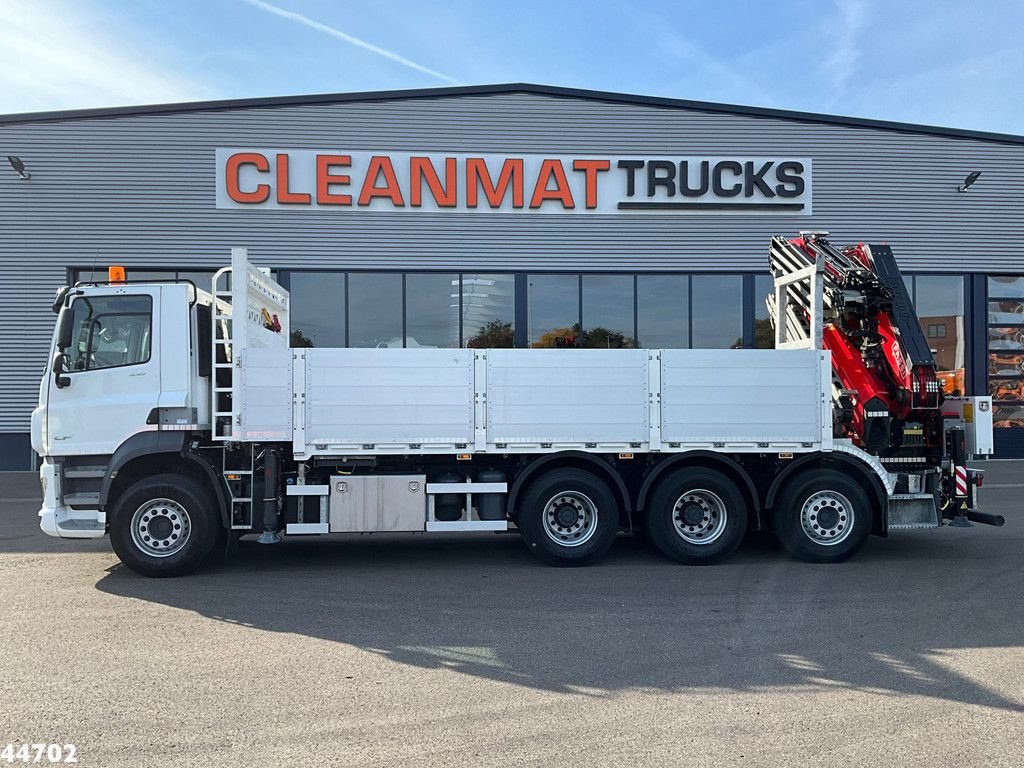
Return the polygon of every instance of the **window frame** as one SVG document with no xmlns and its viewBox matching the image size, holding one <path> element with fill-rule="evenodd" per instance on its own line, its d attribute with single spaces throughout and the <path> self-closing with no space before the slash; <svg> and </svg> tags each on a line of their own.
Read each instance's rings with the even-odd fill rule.
<svg viewBox="0 0 1024 768">
<path fill-rule="evenodd" d="M 93 296 L 92 299 L 115 299 L 144 298 L 148 301 L 149 307 L 148 312 L 109 312 L 96 316 L 90 323 L 86 344 L 85 359 L 87 366 L 94 336 L 94 326 L 99 317 L 148 317 L 148 324 L 149 339 L 146 358 L 135 362 L 78 369 L 71 368 L 72 358 L 68 355 L 68 370 L 63 373 L 67 375 L 72 375 L 145 365 L 152 361 L 153 343 L 153 296 L 145 293 L 134 293 L 128 294 L 115 293 Z M 79 302 L 88 302 L 91 298 L 87 296 L 75 296 L 66 309 L 74 313 L 75 305 Z M 67 355 L 67 350 L 59 350 Z M 73 328 L 80 327 L 76 324 Z M 72 344 L 78 344 L 77 340 Z"/>
</svg>

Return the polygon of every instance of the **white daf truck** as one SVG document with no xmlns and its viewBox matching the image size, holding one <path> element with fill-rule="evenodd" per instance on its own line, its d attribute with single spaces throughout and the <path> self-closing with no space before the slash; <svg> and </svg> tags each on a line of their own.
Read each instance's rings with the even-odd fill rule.
<svg viewBox="0 0 1024 768">
<path fill-rule="evenodd" d="M 50 535 L 67 538 L 110 537 L 124 564 L 148 577 L 187 574 L 249 533 L 269 545 L 285 536 L 361 532 L 454 533 L 517 530 L 532 553 L 553 564 L 590 564 L 605 555 L 619 532 L 643 530 L 662 553 L 683 563 L 711 563 L 730 555 L 748 530 L 772 528 L 789 551 L 805 561 L 834 562 L 850 557 L 871 533 L 885 535 L 892 528 L 1003 522 L 975 509 L 980 473 L 966 470 L 966 458 L 991 454 L 991 399 L 937 397 L 941 410 L 891 412 L 849 388 L 827 345 L 828 333 L 842 327 L 857 298 L 830 270 L 833 252 L 817 253 L 777 237 L 771 248 L 777 287 L 768 302 L 776 317 L 776 349 L 374 349 L 290 348 L 289 294 L 236 248 L 208 292 L 187 281 L 134 284 L 116 267 L 108 283 L 83 283 L 61 290 L 53 307 L 59 316 L 31 427 L 44 494 L 40 527 Z M 864 349 L 863 365 L 884 375 L 887 358 L 872 357 L 862 328 L 847 335 Z M 893 385 L 892 407 L 906 395 Z M 807 240 L 826 248 L 822 235 Z"/>
</svg>

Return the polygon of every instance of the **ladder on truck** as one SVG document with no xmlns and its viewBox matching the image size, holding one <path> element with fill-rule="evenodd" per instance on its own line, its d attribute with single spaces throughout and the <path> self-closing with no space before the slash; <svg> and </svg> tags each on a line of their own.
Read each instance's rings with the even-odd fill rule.
<svg viewBox="0 0 1024 768">
<path fill-rule="evenodd" d="M 212 348 L 213 374 L 211 384 L 212 439 L 219 442 L 244 444 L 249 442 L 243 423 L 244 383 L 242 379 L 242 365 L 247 345 L 266 345 L 260 335 L 268 333 L 265 322 L 268 317 L 277 325 L 274 334 L 282 334 L 287 345 L 289 329 L 289 296 L 271 279 L 269 270 L 250 266 L 246 249 L 233 247 L 231 266 L 217 270 L 212 281 Z M 252 529 L 255 455 L 252 445 L 245 445 L 243 450 L 223 452 L 222 475 L 231 497 L 231 528 L 238 530 Z"/>
<path fill-rule="evenodd" d="M 233 406 L 234 402 L 235 366 L 232 356 L 233 343 L 230 280 L 232 271 L 231 267 L 224 267 L 216 272 L 212 281 L 212 357 L 214 373 L 211 380 L 212 439 L 216 441 L 228 441 L 232 439 L 234 421 L 236 416 Z"/>
</svg>

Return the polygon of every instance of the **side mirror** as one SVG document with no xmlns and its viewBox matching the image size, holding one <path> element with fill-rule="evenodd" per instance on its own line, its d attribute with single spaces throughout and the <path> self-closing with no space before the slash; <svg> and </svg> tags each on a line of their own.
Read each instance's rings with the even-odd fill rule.
<svg viewBox="0 0 1024 768">
<path fill-rule="evenodd" d="M 54 378 L 55 385 L 59 388 L 64 388 L 70 385 L 71 378 L 63 374 L 67 371 L 68 357 L 66 353 L 58 351 L 54 356 L 51 368 Z"/>
<path fill-rule="evenodd" d="M 72 343 L 73 323 L 73 313 L 70 308 L 65 308 L 59 315 L 57 330 L 57 347 L 58 351 L 63 351 L 70 347 Z"/>
<path fill-rule="evenodd" d="M 52 305 L 52 309 L 55 314 L 58 314 L 63 306 L 70 289 L 68 286 L 63 286 L 57 293 Z"/>
</svg>

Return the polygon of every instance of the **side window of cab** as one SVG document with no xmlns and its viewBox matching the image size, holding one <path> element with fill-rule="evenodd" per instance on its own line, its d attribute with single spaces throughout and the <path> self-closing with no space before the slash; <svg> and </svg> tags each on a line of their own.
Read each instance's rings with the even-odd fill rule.
<svg viewBox="0 0 1024 768">
<path fill-rule="evenodd" d="M 69 372 L 78 372 L 143 364 L 149 361 L 151 353 L 152 315 L 152 298 L 144 295 L 117 295 L 119 296 L 77 297 L 72 305 L 72 344 L 67 350 Z"/>
</svg>

